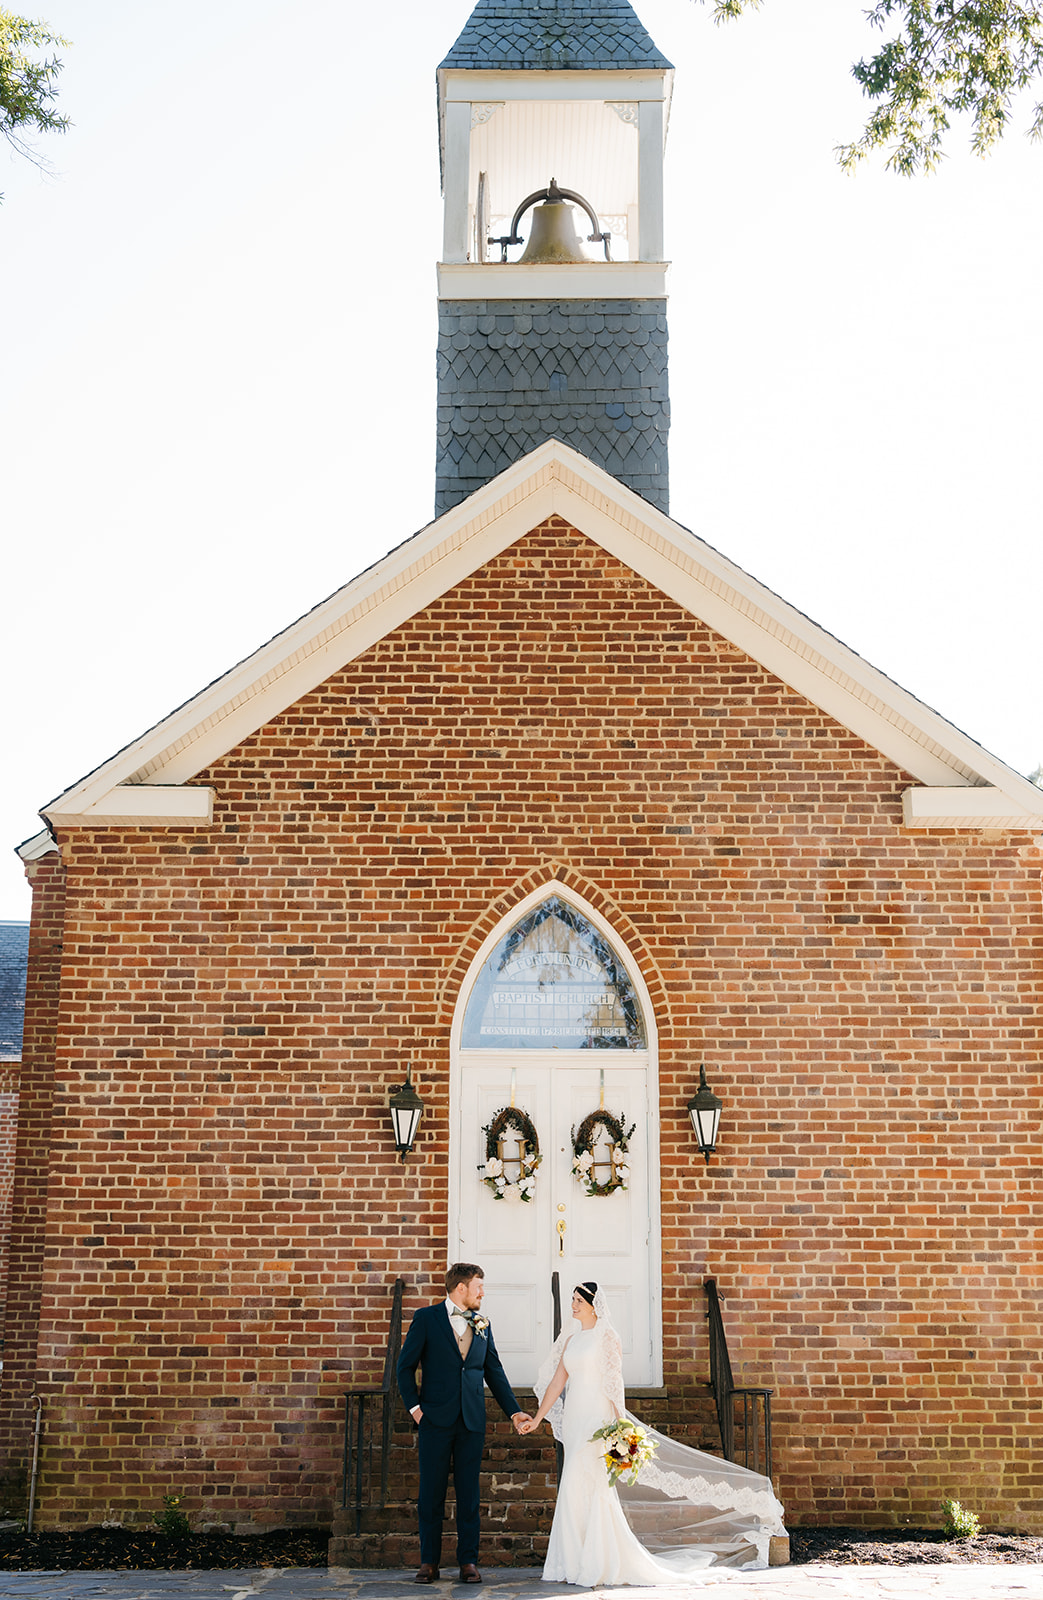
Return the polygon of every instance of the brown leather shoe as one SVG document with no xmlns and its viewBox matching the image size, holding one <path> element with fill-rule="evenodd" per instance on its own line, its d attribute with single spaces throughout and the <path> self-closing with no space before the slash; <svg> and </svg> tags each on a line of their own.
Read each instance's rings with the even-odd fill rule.
<svg viewBox="0 0 1043 1600">
<path fill-rule="evenodd" d="M 429 1584 L 439 1580 L 440 1576 L 439 1568 L 429 1563 L 422 1563 L 413 1581 L 419 1585 Z"/>
<path fill-rule="evenodd" d="M 482 1584 L 482 1576 L 474 1563 L 462 1564 L 460 1568 L 459 1579 L 461 1583 L 472 1584 Z"/>
</svg>

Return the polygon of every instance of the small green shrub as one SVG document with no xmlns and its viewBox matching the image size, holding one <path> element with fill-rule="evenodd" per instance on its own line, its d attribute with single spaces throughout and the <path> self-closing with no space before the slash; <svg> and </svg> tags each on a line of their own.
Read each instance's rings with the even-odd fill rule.
<svg viewBox="0 0 1043 1600">
<path fill-rule="evenodd" d="M 164 1495 L 162 1511 L 154 1514 L 153 1521 L 164 1535 L 171 1538 L 184 1537 L 190 1533 L 190 1524 L 187 1516 L 180 1508 L 183 1496 L 175 1494 Z"/>
<path fill-rule="evenodd" d="M 942 1503 L 945 1533 L 951 1538 L 976 1538 L 981 1531 L 979 1518 L 974 1512 L 963 1508 L 958 1501 L 947 1498 Z"/>
</svg>

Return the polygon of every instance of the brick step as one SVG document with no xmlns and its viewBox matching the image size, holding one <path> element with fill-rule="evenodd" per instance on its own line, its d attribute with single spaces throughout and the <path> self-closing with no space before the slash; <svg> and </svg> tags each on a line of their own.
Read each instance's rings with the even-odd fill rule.
<svg viewBox="0 0 1043 1600">
<path fill-rule="evenodd" d="M 495 1471 L 481 1473 L 480 1484 L 483 1529 L 498 1527 L 513 1531 L 548 1531 L 553 1514 L 557 1488 L 557 1475 L 552 1462 L 550 1472 L 535 1471 L 526 1475 L 516 1474 L 506 1479 Z M 332 1528 L 334 1536 L 355 1532 L 357 1520 L 363 1533 L 382 1535 L 415 1523 L 418 1484 L 414 1476 L 412 1482 L 400 1480 L 389 1486 L 389 1497 L 384 1506 L 363 1507 L 359 1514 L 353 1506 L 334 1512 Z M 453 1522 L 455 1503 L 451 1487 L 446 1504 L 447 1523 Z"/>
<path fill-rule="evenodd" d="M 384 1570 L 416 1567 L 419 1559 L 418 1535 L 413 1531 L 407 1534 L 398 1532 L 381 1535 L 335 1536 L 330 1540 L 328 1560 L 330 1568 L 354 1568 Z M 479 1564 L 484 1568 L 511 1567 L 542 1567 L 547 1549 L 547 1535 L 532 1537 L 500 1535 L 483 1527 Z M 444 1550 L 452 1558 L 454 1534 L 450 1526 L 445 1533 Z M 443 1557 L 443 1572 L 452 1573 L 454 1562 Z M 415 1508 L 410 1507 L 410 1515 L 415 1517 Z"/>
<path fill-rule="evenodd" d="M 543 1565 L 558 1485 L 554 1442 L 548 1430 L 520 1439 L 506 1419 L 490 1414 L 481 1478 L 482 1562 L 490 1567 Z M 392 1435 L 389 1462 L 388 1500 L 383 1508 L 365 1507 L 359 1518 L 353 1507 L 334 1514 L 329 1565 L 380 1569 L 409 1567 L 418 1561 L 418 1541 L 415 1522 L 418 1479 L 415 1431 L 405 1418 L 398 1417 Z M 634 1396 L 634 1409 L 644 1420 L 694 1447 L 720 1455 L 719 1438 L 711 1399 L 701 1394 L 694 1396 Z M 446 1508 L 446 1551 L 452 1551 L 454 1506 L 451 1493 Z M 520 1398 L 524 1409 L 535 1409 L 530 1397 Z M 682 1425 L 677 1420 L 679 1411 L 686 1417 Z"/>
<path fill-rule="evenodd" d="M 481 1488 L 482 1526 L 525 1531 L 548 1530 L 556 1499 L 557 1485 L 556 1475 L 534 1477 L 531 1481 L 515 1480 L 510 1489 L 483 1473 Z M 363 1507 L 360 1514 L 353 1506 L 334 1512 L 332 1530 L 335 1536 L 355 1531 L 356 1520 L 360 1518 L 362 1532 L 380 1534 L 393 1532 L 402 1526 L 404 1513 L 409 1524 L 415 1521 L 416 1494 L 401 1494 L 396 1485 L 396 1493 L 382 1506 Z M 446 1522 L 454 1520 L 455 1502 L 451 1488 L 446 1503 Z"/>
<path fill-rule="evenodd" d="M 552 1481 L 510 1498 L 502 1496 L 492 1500 L 483 1492 L 481 1504 L 481 1523 L 483 1531 L 483 1546 L 485 1532 L 513 1535 L 548 1534 L 553 1515 L 556 1495 L 556 1482 Z M 361 1513 L 361 1535 L 386 1536 L 408 1529 L 415 1537 L 416 1499 L 411 1497 L 388 1501 L 383 1508 L 364 1508 Z M 334 1537 L 355 1536 L 357 1514 L 353 1507 L 334 1513 L 331 1531 Z M 446 1501 L 446 1527 L 453 1526 L 455 1518 L 455 1503 L 451 1492 Z"/>
</svg>

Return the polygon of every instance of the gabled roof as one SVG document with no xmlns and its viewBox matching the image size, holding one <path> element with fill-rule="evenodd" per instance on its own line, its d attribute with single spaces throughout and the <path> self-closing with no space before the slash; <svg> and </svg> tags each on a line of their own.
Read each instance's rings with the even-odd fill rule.
<svg viewBox="0 0 1043 1600">
<path fill-rule="evenodd" d="M 670 69 L 671 63 L 659 52 L 627 0 L 480 0 L 440 68 L 496 71 Z"/>
<path fill-rule="evenodd" d="M 1043 824 L 1043 793 L 737 566 L 586 458 L 558 441 L 550 439 L 352 581 L 43 809 L 52 826 L 207 824 L 212 816 L 213 792 L 190 780 L 375 643 L 556 513 L 917 779 L 923 787 L 905 791 L 905 821 L 912 827 L 1040 828 Z M 23 856 L 47 847 L 42 835 L 22 846 Z"/>
</svg>

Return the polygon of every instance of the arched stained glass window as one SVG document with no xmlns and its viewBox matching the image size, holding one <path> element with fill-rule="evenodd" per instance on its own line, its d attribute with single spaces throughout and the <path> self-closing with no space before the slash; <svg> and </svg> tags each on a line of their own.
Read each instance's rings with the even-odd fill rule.
<svg viewBox="0 0 1043 1600">
<path fill-rule="evenodd" d="M 482 967 L 466 1007 L 461 1043 L 464 1049 L 647 1049 L 646 1029 L 630 977 L 604 937 L 579 910 L 557 895 L 547 898 L 518 921 L 500 941 Z"/>
</svg>

